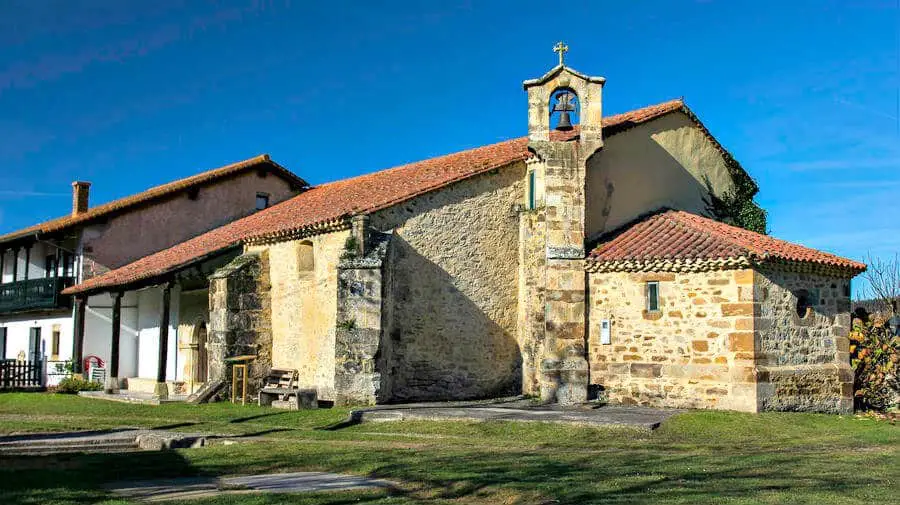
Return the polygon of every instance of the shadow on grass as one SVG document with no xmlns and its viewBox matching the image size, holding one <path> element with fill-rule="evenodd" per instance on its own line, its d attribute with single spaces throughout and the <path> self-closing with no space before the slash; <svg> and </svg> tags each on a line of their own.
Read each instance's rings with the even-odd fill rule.
<svg viewBox="0 0 900 505">
<path fill-rule="evenodd" d="M 275 416 L 283 415 L 285 412 L 271 412 L 267 413 L 261 414 L 256 415 L 233 419 L 228 422 L 234 424 L 238 424 L 254 420 Z"/>
<path fill-rule="evenodd" d="M 322 431 L 336 431 L 340 430 L 361 424 L 362 420 L 362 412 L 356 411 L 351 411 L 347 419 L 330 425 L 314 428 L 315 430 Z"/>
<path fill-rule="evenodd" d="M 171 430 L 180 428 L 184 428 L 194 426 L 200 424 L 199 422 L 183 422 L 179 423 L 175 423 L 166 425 L 156 426 L 149 429 L 156 430 Z"/>
<path fill-rule="evenodd" d="M 617 504 L 778 502 L 836 504 L 866 495 L 873 503 L 890 502 L 897 473 L 891 460 L 897 453 L 888 450 L 880 454 L 845 453 L 823 446 L 796 453 L 752 447 L 719 450 L 712 441 L 709 446 L 662 447 L 646 440 L 620 447 L 524 447 L 493 444 L 462 446 L 428 445 L 406 446 L 400 443 L 337 445 L 324 441 L 275 442 L 269 441 L 182 451 L 24 458 L 4 462 L 0 472 L 5 505 L 96 503 L 111 498 L 102 488 L 112 481 L 211 475 L 257 474 L 304 470 L 315 470 L 360 474 L 402 483 L 405 490 L 388 499 L 382 494 L 339 494 L 320 497 L 247 495 L 239 499 L 209 500 L 189 503 L 238 503 L 245 504 L 312 503 L 329 504 L 386 502 L 391 503 L 492 503 L 500 495 L 506 503 L 541 503 L 578 504 L 599 502 Z"/>
</svg>

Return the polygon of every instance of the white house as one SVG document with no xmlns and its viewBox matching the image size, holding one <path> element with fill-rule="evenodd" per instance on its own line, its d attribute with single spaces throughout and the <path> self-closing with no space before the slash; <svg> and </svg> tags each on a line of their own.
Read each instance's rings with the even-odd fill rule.
<svg viewBox="0 0 900 505">
<path fill-rule="evenodd" d="M 266 154 L 159 186 L 137 194 L 94 207 L 89 206 L 90 182 L 73 182 L 73 204 L 71 214 L 0 236 L 0 359 L 28 361 L 72 362 L 74 371 L 83 371 L 85 363 L 101 364 L 109 371 L 114 351 L 112 342 L 115 295 L 105 294 L 90 297 L 83 312 L 84 334 L 83 348 L 75 348 L 74 329 L 81 316 L 71 297 L 60 294 L 64 289 L 292 197 L 308 184 L 269 158 Z M 154 385 L 158 374 L 160 326 L 164 288 L 122 292 L 119 302 L 118 378 L 130 377 L 139 386 L 142 378 Z M 178 350 L 179 333 L 204 329 L 206 295 L 179 288 L 170 291 L 168 343 L 165 356 L 167 381 L 183 381 L 191 355 L 190 343 Z M 190 319 L 190 328 L 182 324 L 181 313 Z"/>
</svg>

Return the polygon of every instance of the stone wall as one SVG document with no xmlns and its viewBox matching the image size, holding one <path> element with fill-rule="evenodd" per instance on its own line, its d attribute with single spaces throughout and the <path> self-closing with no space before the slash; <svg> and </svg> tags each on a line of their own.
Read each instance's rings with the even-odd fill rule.
<svg viewBox="0 0 900 505">
<path fill-rule="evenodd" d="M 241 355 L 256 355 L 248 373 L 248 395 L 254 397 L 272 366 L 272 341 L 270 283 L 268 255 L 265 251 L 244 253 L 210 276 L 209 295 L 210 318 L 208 330 L 208 373 L 210 382 L 223 380 L 227 384 L 223 394 L 229 397 L 232 374 L 231 367 L 224 359 Z"/>
<path fill-rule="evenodd" d="M 457 399 L 487 397 L 520 392 L 522 359 L 516 338 L 517 330 L 518 253 L 519 227 L 516 209 L 523 202 L 525 163 L 517 163 L 489 173 L 466 180 L 373 214 L 370 222 L 371 228 L 393 233 L 387 269 L 391 279 L 384 303 L 387 323 L 384 329 L 394 356 L 385 373 L 392 374 L 392 400 Z"/>
<path fill-rule="evenodd" d="M 790 272 L 771 268 L 758 271 L 755 276 L 756 298 L 760 310 L 755 320 L 757 334 L 759 378 L 758 393 L 760 410 L 851 412 L 853 407 L 853 375 L 849 362 L 850 302 L 848 279 L 805 273 Z M 812 306 L 800 315 L 797 309 L 798 293 L 805 291 Z"/>
<path fill-rule="evenodd" d="M 392 395 L 392 374 L 385 373 L 393 359 L 393 354 L 382 330 L 385 320 L 383 298 L 385 287 L 383 268 L 388 249 L 390 235 L 384 233 L 375 241 L 367 241 L 367 247 L 362 248 L 363 255 L 354 254 L 348 251 L 338 267 L 337 320 L 334 345 L 335 351 L 334 363 L 335 403 L 339 405 L 369 405 L 389 400 Z M 355 238 L 363 233 L 354 233 Z"/>
<path fill-rule="evenodd" d="M 267 251 L 271 278 L 272 322 L 272 359 L 274 368 L 297 369 L 301 386 L 316 388 L 320 400 L 334 400 L 335 338 L 338 274 L 337 267 L 348 236 L 349 231 L 338 231 L 295 240 L 265 245 L 250 246 L 249 251 Z"/>
<path fill-rule="evenodd" d="M 589 273 L 589 342 L 591 383 L 601 386 L 612 401 L 661 407 L 710 408 L 757 411 L 754 371 L 754 337 L 753 270 L 734 270 L 696 273 Z M 660 311 L 651 313 L 646 310 L 646 285 L 647 281 L 659 281 Z M 600 344 L 600 324 L 603 319 L 611 320 L 611 344 Z"/>
</svg>

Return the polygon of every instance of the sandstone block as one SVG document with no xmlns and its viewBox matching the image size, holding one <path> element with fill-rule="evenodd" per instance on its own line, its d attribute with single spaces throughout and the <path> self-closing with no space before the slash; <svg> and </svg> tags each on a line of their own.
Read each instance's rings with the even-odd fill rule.
<svg viewBox="0 0 900 505">
<path fill-rule="evenodd" d="M 753 316 L 757 315 L 758 309 L 758 304 L 754 303 L 727 303 L 721 305 L 722 315 L 726 317 L 733 316 Z"/>
<path fill-rule="evenodd" d="M 635 363 L 631 365 L 631 373 L 632 377 L 647 378 L 656 378 L 661 376 L 662 365 L 656 364 L 651 364 Z"/>
<path fill-rule="evenodd" d="M 754 352 L 754 332 L 733 332 L 728 335 L 728 349 L 731 351 L 742 351 L 752 353 Z"/>
</svg>

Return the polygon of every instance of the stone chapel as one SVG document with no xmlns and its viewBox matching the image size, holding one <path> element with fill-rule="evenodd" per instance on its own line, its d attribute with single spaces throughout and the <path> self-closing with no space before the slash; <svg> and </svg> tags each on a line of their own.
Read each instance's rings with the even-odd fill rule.
<svg viewBox="0 0 900 505">
<path fill-rule="evenodd" d="M 558 64 L 541 77 L 524 82 L 528 136 L 304 189 L 292 198 L 66 289 L 88 308 L 94 296 L 155 288 L 201 294 L 204 304 L 191 309 L 207 328 L 205 383 L 230 382 L 229 356 L 254 355 L 250 378 L 258 382 L 271 367 L 296 369 L 302 386 L 316 389 L 319 400 L 355 404 L 484 398 L 524 394 L 549 402 L 576 404 L 601 397 L 620 403 L 694 409 L 851 411 L 853 375 L 849 364 L 850 282 L 866 265 L 729 224 L 713 204 L 735 195 L 738 187 L 757 189 L 752 179 L 680 99 L 606 117 L 603 107 L 604 78 L 587 76 L 565 65 L 561 44 Z M 76 326 L 75 338 L 109 341 L 109 335 L 88 335 Z M 160 374 L 158 382 L 178 381 Z"/>
</svg>

